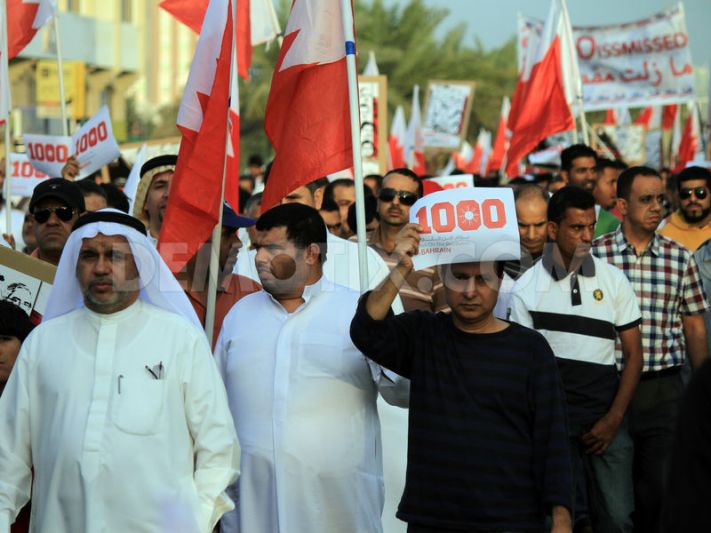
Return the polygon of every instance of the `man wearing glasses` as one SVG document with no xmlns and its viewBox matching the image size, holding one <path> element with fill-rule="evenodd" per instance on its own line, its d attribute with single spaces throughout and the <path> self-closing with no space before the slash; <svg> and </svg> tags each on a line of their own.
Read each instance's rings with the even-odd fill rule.
<svg viewBox="0 0 711 533">
<path fill-rule="evenodd" d="M 379 227 L 368 235 L 368 244 L 379 253 L 391 270 L 397 265 L 397 259 L 393 254 L 396 236 L 409 220 L 411 206 L 422 196 L 422 184 L 418 176 L 406 167 L 389 171 L 384 177 L 378 198 L 377 209 L 379 220 Z M 435 268 L 426 268 L 416 271 L 410 271 L 401 287 L 399 292 L 405 311 L 420 309 L 435 312 L 449 309 L 445 301 L 443 285 Z"/>
<path fill-rule="evenodd" d="M 80 188 L 73 182 L 60 178 L 53 178 L 39 184 L 34 190 L 29 206 L 29 211 L 33 216 L 33 230 L 37 243 L 37 248 L 33 251 L 32 256 L 52 264 L 57 265 L 74 223 L 85 210 L 84 198 Z"/>
<path fill-rule="evenodd" d="M 660 234 L 670 238 L 684 245 L 692 251 L 696 251 L 702 243 L 711 237 L 711 198 L 709 194 L 711 190 L 711 171 L 702 167 L 693 166 L 685 169 L 678 175 L 678 189 L 680 205 L 679 210 L 673 213 L 666 219 L 665 224 L 659 231 Z"/>
</svg>

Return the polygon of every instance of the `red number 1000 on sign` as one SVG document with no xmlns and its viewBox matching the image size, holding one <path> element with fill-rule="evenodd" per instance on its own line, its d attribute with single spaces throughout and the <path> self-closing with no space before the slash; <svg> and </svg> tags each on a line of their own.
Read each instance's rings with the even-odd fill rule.
<svg viewBox="0 0 711 533">
<path fill-rule="evenodd" d="M 423 227 L 423 233 L 432 233 L 433 229 L 438 233 L 447 233 L 452 231 L 457 227 L 463 231 L 474 231 L 483 226 L 488 229 L 496 229 L 504 227 L 506 223 L 506 214 L 503 202 L 498 199 L 486 199 L 480 204 L 475 200 L 461 200 L 455 206 L 448 202 L 442 202 L 436 203 L 429 207 L 424 205 L 416 214 L 419 225 Z"/>
<path fill-rule="evenodd" d="M 27 143 L 27 150 L 31 159 L 37 161 L 41 161 L 65 163 L 68 158 L 68 148 L 64 145 L 55 145 L 48 143 Z"/>
</svg>

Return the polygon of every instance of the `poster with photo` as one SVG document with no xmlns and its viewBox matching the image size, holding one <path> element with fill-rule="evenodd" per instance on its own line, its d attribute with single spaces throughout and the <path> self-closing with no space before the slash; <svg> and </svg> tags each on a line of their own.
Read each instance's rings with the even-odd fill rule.
<svg viewBox="0 0 711 533">
<path fill-rule="evenodd" d="M 10 301 L 24 310 L 36 325 L 40 322 L 45 309 L 54 278 L 56 267 L 50 264 L 9 248 L 0 247 L 0 299 Z"/>
<path fill-rule="evenodd" d="M 458 149 L 466 133 L 470 117 L 475 87 L 475 83 L 467 81 L 454 81 L 432 80 L 428 83 L 423 124 L 423 133 L 425 148 L 438 148 L 454 150 Z"/>
</svg>

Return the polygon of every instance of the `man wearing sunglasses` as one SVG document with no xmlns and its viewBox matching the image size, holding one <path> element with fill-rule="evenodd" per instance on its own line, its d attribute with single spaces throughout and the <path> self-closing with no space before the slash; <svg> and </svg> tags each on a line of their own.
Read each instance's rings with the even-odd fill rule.
<svg viewBox="0 0 711 533">
<path fill-rule="evenodd" d="M 377 208 L 379 227 L 368 235 L 368 244 L 381 255 L 391 270 L 397 265 L 397 258 L 393 255 L 396 237 L 399 232 L 409 221 L 411 207 L 422 195 L 422 184 L 418 176 L 407 168 L 393 169 L 384 176 L 378 198 Z M 399 291 L 405 311 L 420 309 L 436 312 L 449 309 L 445 301 L 443 285 L 435 268 L 426 268 L 416 271 L 410 271 Z"/>
<path fill-rule="evenodd" d="M 53 178 L 39 184 L 34 190 L 29 206 L 29 211 L 33 216 L 33 230 L 37 243 L 37 247 L 31 255 L 44 261 L 57 265 L 74 223 L 85 210 L 84 198 L 80 188 L 73 182 L 60 178 Z"/>
<path fill-rule="evenodd" d="M 678 191 L 680 206 L 679 210 L 673 213 L 666 219 L 663 227 L 659 230 L 660 234 L 670 238 L 684 245 L 692 251 L 696 251 L 702 243 L 711 237 L 711 171 L 702 167 L 694 166 L 685 169 L 678 174 Z"/>
</svg>

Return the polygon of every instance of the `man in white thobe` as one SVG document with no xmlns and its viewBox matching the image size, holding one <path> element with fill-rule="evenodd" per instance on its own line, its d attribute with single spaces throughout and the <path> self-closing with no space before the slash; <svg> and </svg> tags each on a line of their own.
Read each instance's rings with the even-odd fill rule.
<svg viewBox="0 0 711 533">
<path fill-rule="evenodd" d="M 102 210 L 79 219 L 65 247 L 42 324 L 26 340 L 0 402 L 0 533 L 5 533 L 32 492 L 31 531 L 42 533 L 153 532 L 210 533 L 223 513 L 233 507 L 224 490 L 236 478 L 238 447 L 223 385 L 208 346 L 190 303 L 147 238 L 144 226 L 136 219 L 114 210 Z"/>
<path fill-rule="evenodd" d="M 357 305 L 358 293 L 330 282 L 322 274 L 322 264 L 326 256 L 326 229 L 316 209 L 300 204 L 284 204 L 264 213 L 257 222 L 256 265 L 264 290 L 245 297 L 235 305 L 225 319 L 215 352 L 225 384 L 241 447 L 241 475 L 232 495 L 237 509 L 222 520 L 222 532 L 265 533 L 325 533 L 344 532 L 363 533 L 382 532 L 383 482 L 380 430 L 376 402 L 379 391 L 393 403 L 406 403 L 408 388 L 397 377 L 367 360 L 350 342 L 349 325 Z"/>
</svg>

